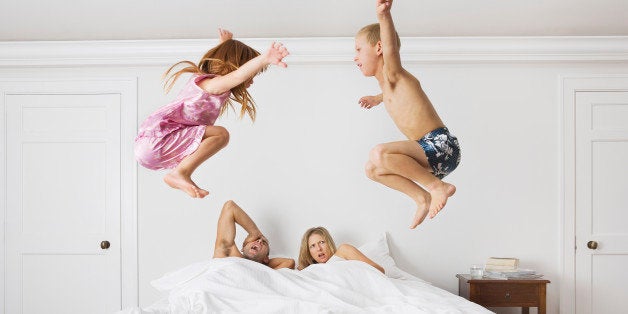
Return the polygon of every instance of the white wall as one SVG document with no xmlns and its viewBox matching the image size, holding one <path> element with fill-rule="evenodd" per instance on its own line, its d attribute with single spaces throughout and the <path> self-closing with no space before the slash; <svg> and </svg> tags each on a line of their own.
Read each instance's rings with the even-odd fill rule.
<svg viewBox="0 0 628 314">
<path fill-rule="evenodd" d="M 579 40 L 573 49 L 570 41 L 553 54 L 555 41 L 542 39 L 531 41 L 552 48 L 530 51 L 523 45 L 512 48 L 507 40 L 489 43 L 481 39 L 461 40 L 454 46 L 440 47 L 446 40 L 406 38 L 402 50 L 406 68 L 418 77 L 442 118 L 461 141 L 463 158 L 460 167 L 445 179 L 459 188 L 436 219 L 426 221 L 415 230 L 408 229 L 414 211 L 413 202 L 403 195 L 369 180 L 362 171 L 371 147 L 380 142 L 404 140 L 381 106 L 366 112 L 357 105 L 359 96 L 377 93 L 376 79 L 363 77 L 351 60 L 352 39 L 328 39 L 330 44 L 311 53 L 299 51 L 299 47 L 318 47 L 319 39 L 294 40 L 288 69 L 273 68 L 257 77 L 251 91 L 259 107 L 257 122 L 238 120 L 233 112 L 217 121 L 231 131 L 231 143 L 198 169 L 194 177 L 197 183 L 211 192 L 210 196 L 202 200 L 192 199 L 180 191 L 170 189 L 161 181 L 164 173 L 138 168 L 138 207 L 140 306 L 148 306 L 160 297 L 148 282 L 172 270 L 211 257 L 218 214 L 224 201 L 233 199 L 249 213 L 271 241 L 271 254 L 296 258 L 301 234 L 310 226 L 324 225 L 331 231 L 337 243 L 347 242 L 358 245 L 374 239 L 382 231 L 388 232 L 393 255 L 402 268 L 451 292 L 457 293 L 456 273 L 466 273 L 471 264 L 481 264 L 490 256 L 512 256 L 520 258 L 522 267 L 536 269 L 552 282 L 548 287 L 548 313 L 558 313 L 561 267 L 562 156 L 560 80 L 562 76 L 628 74 L 625 39 L 618 40 L 624 55 L 618 57 L 609 52 L 587 50 L 596 39 Z M 138 76 L 138 123 L 176 94 L 163 95 L 159 76 L 176 54 L 195 59 L 204 51 L 176 50 L 177 42 L 173 42 L 174 51 L 164 50 L 162 59 L 134 61 L 125 60 L 51 59 L 46 67 L 24 67 L 25 61 L 3 61 L 0 65 L 0 78 Z M 263 49 L 268 41 L 255 40 L 256 47 Z M 159 57 L 161 52 L 150 51 L 151 55 Z"/>
</svg>

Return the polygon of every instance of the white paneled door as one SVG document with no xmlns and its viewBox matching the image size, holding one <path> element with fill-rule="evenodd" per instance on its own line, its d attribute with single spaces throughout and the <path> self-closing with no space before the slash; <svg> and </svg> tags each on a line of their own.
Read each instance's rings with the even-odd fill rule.
<svg viewBox="0 0 628 314">
<path fill-rule="evenodd" d="M 122 98 L 128 96 L 116 91 L 115 83 L 101 82 L 100 90 L 85 93 L 85 89 L 76 89 L 77 82 L 57 83 L 61 89 L 52 89 L 44 83 L 36 83 L 24 93 L 4 93 L 4 112 L 6 124 L 6 157 L 5 288 L 4 293 L 5 313 L 111 313 L 123 307 L 122 233 L 123 183 L 123 149 L 130 144 L 122 142 Z"/>
<path fill-rule="evenodd" d="M 575 92 L 575 247 L 575 313 L 625 313 L 628 308 L 628 273 L 625 269 L 628 264 L 628 91 L 614 90 L 600 90 L 588 91 L 584 90 Z"/>
</svg>

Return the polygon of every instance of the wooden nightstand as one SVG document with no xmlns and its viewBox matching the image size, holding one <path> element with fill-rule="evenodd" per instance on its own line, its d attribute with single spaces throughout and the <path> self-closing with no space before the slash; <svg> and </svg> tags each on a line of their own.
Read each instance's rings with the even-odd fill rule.
<svg viewBox="0 0 628 314">
<path fill-rule="evenodd" d="M 539 314 L 546 314 L 546 284 L 551 282 L 549 280 L 539 279 L 527 279 L 523 280 L 517 279 L 502 280 L 490 279 L 472 279 L 469 274 L 457 274 L 456 276 L 459 280 L 459 295 L 473 302 L 486 307 L 522 307 L 522 313 L 529 314 L 529 307 L 537 307 Z"/>
</svg>

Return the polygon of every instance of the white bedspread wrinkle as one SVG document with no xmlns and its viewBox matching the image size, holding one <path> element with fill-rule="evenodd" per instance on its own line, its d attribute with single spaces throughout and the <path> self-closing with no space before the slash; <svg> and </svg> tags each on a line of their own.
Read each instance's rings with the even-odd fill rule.
<svg viewBox="0 0 628 314">
<path fill-rule="evenodd" d="M 487 310 L 454 294 L 420 281 L 390 279 L 371 266 L 359 261 L 344 261 L 322 264 L 314 264 L 302 271 L 287 269 L 273 270 L 261 264 L 240 258 L 222 258 L 194 264 L 182 269 L 168 274 L 152 283 L 156 289 L 169 293 L 167 298 L 146 308 L 127 309 L 119 313 L 287 313 L 466 313 L 492 313 Z"/>
</svg>

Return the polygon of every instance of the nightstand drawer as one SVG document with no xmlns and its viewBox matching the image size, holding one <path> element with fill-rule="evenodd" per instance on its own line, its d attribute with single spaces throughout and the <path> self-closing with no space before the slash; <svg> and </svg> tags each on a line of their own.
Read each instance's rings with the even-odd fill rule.
<svg viewBox="0 0 628 314">
<path fill-rule="evenodd" d="M 537 307 L 539 314 L 546 314 L 546 285 L 551 281 L 543 279 L 519 279 L 499 280 L 487 278 L 473 278 L 468 274 L 457 274 L 456 276 L 459 280 L 459 295 L 471 301 L 486 307 L 522 307 L 522 313 L 529 313 L 529 307 Z"/>
<path fill-rule="evenodd" d="M 538 306 L 539 289 L 538 285 L 524 284 L 517 284 L 505 282 L 503 283 L 495 283 L 475 286 L 470 292 L 470 300 L 479 304 L 487 306 L 503 306 L 507 305 L 512 306 Z"/>
</svg>

